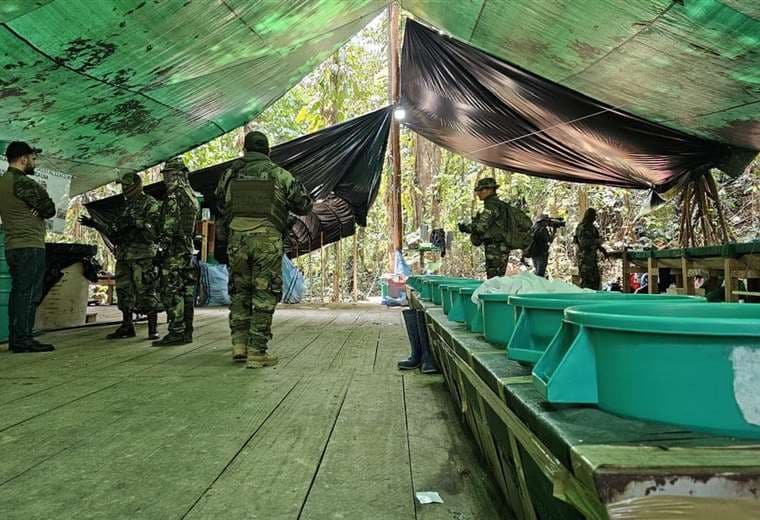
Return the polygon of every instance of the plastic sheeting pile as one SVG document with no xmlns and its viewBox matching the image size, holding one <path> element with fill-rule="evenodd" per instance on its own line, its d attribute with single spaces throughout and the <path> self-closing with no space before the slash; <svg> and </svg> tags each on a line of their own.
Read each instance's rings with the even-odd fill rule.
<svg viewBox="0 0 760 520">
<path fill-rule="evenodd" d="M 480 304 L 479 295 L 492 293 L 501 294 L 552 293 L 593 292 L 589 289 L 583 289 L 570 283 L 558 280 L 550 280 L 536 275 L 531 272 L 525 271 L 515 275 L 493 278 L 486 281 L 476 289 L 471 298 L 473 303 Z"/>
</svg>

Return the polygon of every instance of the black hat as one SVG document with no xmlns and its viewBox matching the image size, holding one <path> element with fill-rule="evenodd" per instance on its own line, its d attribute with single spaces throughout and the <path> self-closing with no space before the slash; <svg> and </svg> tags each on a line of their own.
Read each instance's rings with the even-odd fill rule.
<svg viewBox="0 0 760 520">
<path fill-rule="evenodd" d="M 258 131 L 253 131 L 245 134 L 244 147 L 246 151 L 269 153 L 269 144 L 267 136 L 263 133 Z"/>
<path fill-rule="evenodd" d="M 37 154 L 42 152 L 41 149 L 32 147 L 27 142 L 15 141 L 8 144 L 5 154 L 8 161 L 10 162 L 27 155 Z"/>
</svg>

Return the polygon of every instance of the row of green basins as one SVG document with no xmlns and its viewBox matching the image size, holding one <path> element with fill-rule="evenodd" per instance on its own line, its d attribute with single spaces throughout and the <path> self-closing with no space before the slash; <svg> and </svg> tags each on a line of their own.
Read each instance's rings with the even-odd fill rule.
<svg viewBox="0 0 760 520">
<path fill-rule="evenodd" d="M 481 332 L 489 343 L 505 348 L 509 358 L 528 364 L 534 364 L 533 382 L 547 401 L 553 403 L 595 405 L 606 411 L 630 418 L 667 423 L 685 429 L 741 438 L 760 439 L 760 304 L 708 304 L 702 298 L 674 295 L 638 295 L 602 292 L 531 294 L 516 295 L 482 294 L 480 309 L 471 297 L 482 281 L 436 276 L 412 281 L 423 298 L 442 306 L 450 321 L 462 323 L 472 332 Z"/>
<path fill-rule="evenodd" d="M 11 280 L 5 254 L 4 233 L 0 228 L 0 342 L 8 340 L 9 328 L 8 305 L 11 286 Z"/>
</svg>

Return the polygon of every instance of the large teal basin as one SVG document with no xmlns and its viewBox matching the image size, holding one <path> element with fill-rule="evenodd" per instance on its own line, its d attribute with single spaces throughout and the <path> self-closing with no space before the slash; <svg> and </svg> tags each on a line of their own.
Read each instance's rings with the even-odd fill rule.
<svg viewBox="0 0 760 520">
<path fill-rule="evenodd" d="M 462 298 L 462 289 L 468 289 L 468 294 L 467 298 L 470 298 L 475 289 L 481 285 L 482 281 L 474 281 L 468 284 L 463 284 L 459 286 L 450 287 L 448 290 L 449 306 L 448 313 L 446 310 L 446 295 L 444 295 L 444 311 L 446 314 L 449 321 L 463 323 L 465 319 L 464 301 Z"/>
<path fill-rule="evenodd" d="M 446 277 L 436 275 L 430 276 L 423 279 L 419 289 L 421 299 L 425 301 L 432 301 L 432 292 L 433 286 L 435 281 L 445 279 Z"/>
<path fill-rule="evenodd" d="M 431 281 L 431 291 L 432 303 L 436 305 L 443 305 L 442 294 L 441 285 L 453 285 L 460 284 L 464 282 L 472 281 L 472 279 L 456 277 L 446 277 L 448 278 L 439 279 Z"/>
<path fill-rule="evenodd" d="M 478 333 L 482 331 L 482 320 L 478 305 L 472 301 L 472 295 L 474 291 L 464 298 L 467 299 L 462 300 L 464 311 L 464 321 L 467 327 L 470 332 Z M 468 289 L 468 288 L 460 289 L 460 293 L 463 297 Z"/>
<path fill-rule="evenodd" d="M 513 332 L 515 323 L 515 316 L 514 309 L 509 302 L 510 295 L 506 294 L 489 293 L 480 295 L 481 306 L 482 330 L 484 338 L 490 343 L 503 348 L 506 347 Z"/>
<path fill-rule="evenodd" d="M 527 363 L 536 363 L 548 346 L 562 325 L 563 313 L 566 308 L 579 305 L 607 302 L 615 302 L 624 305 L 630 303 L 659 302 L 671 303 L 676 302 L 683 303 L 704 302 L 704 298 L 676 295 L 627 294 L 612 292 L 580 292 L 576 293 L 551 293 L 514 295 L 509 298 L 509 304 L 513 306 L 516 319 L 511 337 L 508 340 L 508 358 Z"/>
<path fill-rule="evenodd" d="M 448 284 L 441 284 L 439 287 L 441 294 L 442 305 L 444 314 L 448 316 L 453 305 L 454 301 L 454 295 L 463 287 L 477 287 L 483 282 L 475 280 L 467 280 Z"/>
<path fill-rule="evenodd" d="M 752 304 L 654 303 L 624 304 L 608 303 L 573 307 L 565 310 L 563 326 L 533 370 L 534 384 L 549 402 L 594 404 L 607 411 L 631 418 L 668 423 L 696 431 L 760 440 L 760 305 Z"/>
</svg>

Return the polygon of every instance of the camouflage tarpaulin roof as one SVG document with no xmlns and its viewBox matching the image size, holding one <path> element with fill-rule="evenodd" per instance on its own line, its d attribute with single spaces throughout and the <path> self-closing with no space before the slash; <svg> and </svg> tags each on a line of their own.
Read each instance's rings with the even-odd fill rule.
<svg viewBox="0 0 760 520">
<path fill-rule="evenodd" d="M 74 175 L 72 193 L 78 193 L 114 180 L 116 168 L 139 171 L 206 142 L 249 121 L 274 102 L 370 21 L 388 3 L 382 0 L 266 0 L 80 0 L 50 1 L 2 0 L 0 10 L 0 147 L 12 140 L 27 140 L 44 149 L 42 165 Z"/>
<path fill-rule="evenodd" d="M 403 6 L 420 19 L 478 48 L 578 92 L 646 119 L 695 135 L 760 151 L 760 2 L 756 0 L 468 0 L 454 1 L 428 0 L 403 0 Z"/>
</svg>

